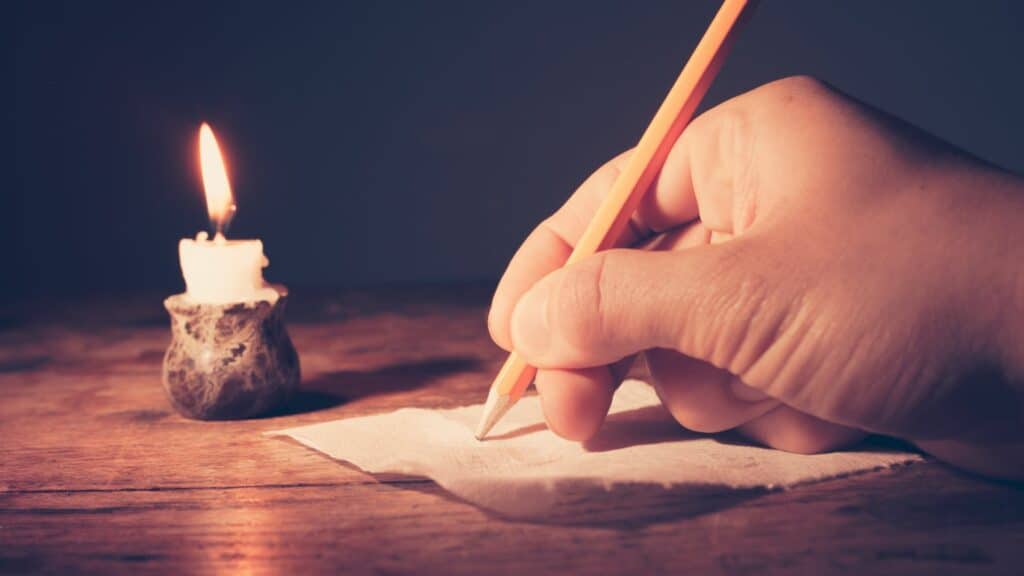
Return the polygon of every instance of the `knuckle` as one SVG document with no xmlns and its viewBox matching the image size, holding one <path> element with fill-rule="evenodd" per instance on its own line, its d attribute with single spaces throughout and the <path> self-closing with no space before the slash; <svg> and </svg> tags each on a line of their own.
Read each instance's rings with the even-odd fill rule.
<svg viewBox="0 0 1024 576">
<path fill-rule="evenodd" d="M 756 176 L 754 146 L 754 138 L 749 115 L 739 110 L 733 110 L 723 116 L 719 143 L 721 164 L 729 168 L 725 185 L 732 191 L 731 214 L 729 214 L 732 232 L 736 234 L 742 233 L 753 221 L 756 204 Z"/>
<path fill-rule="evenodd" d="M 720 418 L 706 410 L 701 409 L 694 403 L 677 400 L 669 403 L 667 408 L 674 419 L 685 428 L 694 432 L 711 434 L 727 430 L 730 426 Z"/>
<path fill-rule="evenodd" d="M 754 161 L 755 128 L 750 109 L 744 106 L 727 105 L 714 108 L 697 118 L 684 132 L 682 138 L 691 160 L 690 167 L 702 220 L 711 229 L 738 232 L 737 227 L 745 227 L 751 218 L 749 206 L 754 202 L 753 191 Z M 727 193 L 732 205 L 714 209 L 715 201 L 707 202 L 713 198 L 720 198 Z"/>
<path fill-rule="evenodd" d="M 732 142 L 734 136 L 738 134 L 740 129 L 748 126 L 747 118 L 748 114 L 742 106 L 729 106 L 725 105 L 713 108 L 696 117 L 684 130 L 680 137 L 682 143 L 691 157 L 697 157 L 692 163 L 691 170 L 698 170 L 709 163 L 698 160 L 705 155 L 719 156 L 713 160 L 728 160 L 721 157 L 723 150 L 729 152 L 728 148 L 723 146 L 723 142 Z M 711 165 L 719 165 L 719 161 Z"/>
<path fill-rule="evenodd" d="M 795 96 L 816 95 L 828 92 L 830 89 L 826 83 L 816 77 L 808 75 L 793 75 L 771 83 L 770 85 L 781 93 L 787 95 Z"/>
<path fill-rule="evenodd" d="M 699 142 L 705 150 L 714 150 L 720 165 L 732 168 L 732 164 L 747 154 L 736 154 L 746 150 L 751 140 L 751 124 L 749 112 L 740 107 L 726 107 L 715 108 L 694 121 L 695 129 L 689 135 L 691 143 L 695 145 Z"/>
<path fill-rule="evenodd" d="M 751 106 L 758 110 L 758 118 L 781 130 L 802 118 L 809 118 L 815 116 L 813 111 L 834 98 L 835 91 L 823 81 L 811 76 L 797 75 L 773 81 L 760 87 L 749 93 L 753 101 L 757 104 Z"/>
</svg>

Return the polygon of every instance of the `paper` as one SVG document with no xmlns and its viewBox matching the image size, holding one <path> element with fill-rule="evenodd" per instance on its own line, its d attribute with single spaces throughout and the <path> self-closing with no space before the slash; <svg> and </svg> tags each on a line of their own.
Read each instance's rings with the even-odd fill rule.
<svg viewBox="0 0 1024 576">
<path fill-rule="evenodd" d="M 816 455 L 800 455 L 744 444 L 739 441 L 695 434 L 682 429 L 662 408 L 653 389 L 642 381 L 628 380 L 616 392 L 608 419 L 596 437 L 583 444 L 562 440 L 545 427 L 538 397 L 523 398 L 499 423 L 488 439 L 480 443 L 472 436 L 483 405 L 446 410 L 402 409 L 391 413 L 326 422 L 269 433 L 288 436 L 333 458 L 351 463 L 370 473 L 396 473 L 430 478 L 457 497 L 506 516 L 525 518 L 541 517 L 570 500 L 579 500 L 583 494 L 592 499 L 624 489 L 630 494 L 683 487 L 693 489 L 694 494 L 779 488 L 920 460 L 916 454 L 873 447 Z"/>
</svg>

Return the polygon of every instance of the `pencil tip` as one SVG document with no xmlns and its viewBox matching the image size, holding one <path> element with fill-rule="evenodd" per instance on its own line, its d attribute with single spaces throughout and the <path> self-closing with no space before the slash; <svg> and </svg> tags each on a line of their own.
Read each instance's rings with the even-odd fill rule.
<svg viewBox="0 0 1024 576">
<path fill-rule="evenodd" d="M 500 394 L 493 387 L 489 394 L 483 409 L 482 414 L 474 435 L 478 441 L 482 441 L 497 423 L 511 407 L 512 403 L 509 396 Z"/>
</svg>

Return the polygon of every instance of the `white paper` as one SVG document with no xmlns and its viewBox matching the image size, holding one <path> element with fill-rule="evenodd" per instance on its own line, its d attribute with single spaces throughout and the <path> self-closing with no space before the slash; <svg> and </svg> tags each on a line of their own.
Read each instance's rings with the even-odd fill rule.
<svg viewBox="0 0 1024 576">
<path fill-rule="evenodd" d="M 444 410 L 409 408 L 384 414 L 326 422 L 269 433 L 288 436 L 307 446 L 372 473 L 396 473 L 430 478 L 457 497 L 506 516 L 528 518 L 542 517 L 571 499 L 611 497 L 619 488 L 632 496 L 644 492 L 689 488 L 697 499 L 708 493 L 781 488 L 919 460 L 916 454 L 873 447 L 816 455 L 800 455 L 744 444 L 739 441 L 695 434 L 682 429 L 662 408 L 653 389 L 643 382 L 629 379 L 616 393 L 608 419 L 595 439 L 582 444 L 561 439 L 546 428 L 537 396 L 524 398 L 500 421 L 487 440 L 480 442 L 472 436 L 483 405 Z"/>
</svg>

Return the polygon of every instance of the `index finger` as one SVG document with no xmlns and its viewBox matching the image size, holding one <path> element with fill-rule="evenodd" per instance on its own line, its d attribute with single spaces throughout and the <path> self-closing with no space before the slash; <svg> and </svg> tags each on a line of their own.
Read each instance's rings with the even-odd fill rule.
<svg viewBox="0 0 1024 576">
<path fill-rule="evenodd" d="M 591 175 L 556 212 L 539 224 L 531 233 L 513 256 L 496 289 L 488 317 L 488 325 L 493 340 L 504 349 L 511 350 L 512 345 L 509 326 L 512 311 L 522 295 L 540 279 L 564 265 L 577 241 L 581 236 L 618 176 L 624 170 L 632 151 L 628 150 L 611 159 Z M 622 237 L 617 240 L 615 247 L 633 246 L 660 232 L 691 221 L 697 217 L 697 204 L 692 191 L 688 163 L 677 161 L 683 148 L 676 142 L 661 172 L 633 215 Z"/>
</svg>

